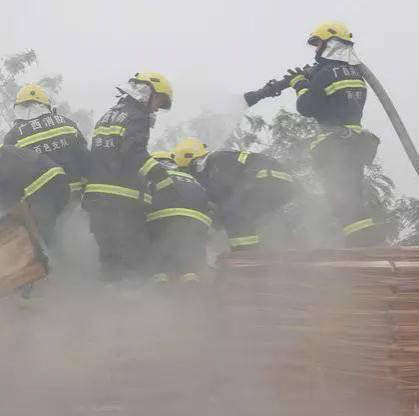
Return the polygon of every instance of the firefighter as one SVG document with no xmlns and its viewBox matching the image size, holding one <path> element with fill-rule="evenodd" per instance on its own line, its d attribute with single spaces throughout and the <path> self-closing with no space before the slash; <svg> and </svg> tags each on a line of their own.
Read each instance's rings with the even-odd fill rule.
<svg viewBox="0 0 419 416">
<path fill-rule="evenodd" d="M 322 180 L 325 193 L 334 214 L 342 225 L 346 246 L 351 247 L 375 245 L 382 239 L 373 220 L 365 206 L 363 190 L 364 167 L 372 163 L 376 154 L 380 139 L 362 128 L 361 121 L 367 94 L 366 84 L 357 67 L 359 61 L 354 52 L 352 35 L 343 23 L 336 22 L 326 22 L 318 26 L 309 37 L 308 44 L 316 48 L 315 59 L 317 63 L 310 71 L 292 70 L 285 77 L 297 95 L 297 109 L 301 115 L 316 118 L 321 130 L 316 140 L 311 143 L 313 166 Z"/>
<path fill-rule="evenodd" d="M 99 254 L 102 267 L 102 279 L 113 280 L 121 277 L 121 273 L 134 272 L 136 276 L 145 263 L 147 256 L 148 241 L 145 222 L 145 194 L 139 190 L 141 180 L 156 184 L 170 177 L 167 172 L 157 161 L 150 157 L 147 148 L 150 131 L 155 119 L 155 113 L 161 109 L 169 110 L 172 102 L 172 89 L 168 80 L 160 73 L 138 73 L 125 84 L 118 87 L 117 103 L 100 118 L 95 127 L 92 140 L 91 155 L 91 164 L 88 174 L 88 179 L 83 199 L 83 206 L 90 214 L 90 227 L 99 247 Z M 173 192 L 173 187 L 169 186 L 166 190 L 167 194 Z"/>
<path fill-rule="evenodd" d="M 14 126 L 5 136 L 4 143 L 8 145 L 14 145 L 20 148 L 26 148 L 46 155 L 58 165 L 62 167 L 68 176 L 72 193 L 80 199 L 82 188 L 82 181 L 86 174 L 89 153 L 86 142 L 76 123 L 52 110 L 50 100 L 41 85 L 30 84 L 21 88 L 17 94 L 14 108 L 16 117 Z"/>
<path fill-rule="evenodd" d="M 57 219 L 64 209 L 68 202 L 70 194 L 69 180 L 64 170 L 50 159 L 43 154 L 31 151 L 31 150 L 9 145 L 0 145 L 0 206 L 3 212 L 8 212 L 22 202 L 26 202 L 33 218 L 38 232 L 46 244 L 49 245 Z"/>
<path fill-rule="evenodd" d="M 280 163 L 274 159 L 265 155 L 243 151 L 215 151 L 210 153 L 205 144 L 195 138 L 184 138 L 177 145 L 174 152 L 176 163 L 182 168 L 188 167 L 189 172 L 197 179 L 206 190 L 209 200 L 216 205 L 216 218 L 226 230 L 232 251 L 241 250 L 258 249 L 260 245 L 260 239 L 256 229 L 257 223 L 262 217 L 273 213 L 276 209 L 290 200 L 293 193 L 293 179 L 291 175 L 284 171 Z"/>
<path fill-rule="evenodd" d="M 159 151 L 151 154 L 167 171 L 169 177 L 160 182 L 150 184 L 149 188 L 152 199 L 151 209 L 147 217 L 147 222 L 149 227 L 152 244 L 151 254 L 153 261 L 153 281 L 165 283 L 176 277 L 183 283 L 197 282 L 205 276 L 207 263 L 206 254 L 206 247 L 211 220 L 208 213 L 208 200 L 204 189 L 190 174 L 179 171 L 170 152 Z M 176 187 L 175 199 L 171 193 L 166 194 L 165 190 L 169 186 Z"/>
</svg>

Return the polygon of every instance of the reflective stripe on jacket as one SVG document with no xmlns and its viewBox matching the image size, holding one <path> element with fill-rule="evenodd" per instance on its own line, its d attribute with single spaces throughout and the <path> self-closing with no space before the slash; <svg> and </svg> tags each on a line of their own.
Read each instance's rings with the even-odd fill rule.
<svg viewBox="0 0 419 416">
<path fill-rule="evenodd" d="M 338 126 L 353 125 L 359 126 L 361 123 L 362 116 L 367 94 L 367 87 L 357 67 L 343 62 L 326 60 L 322 58 L 320 63 L 316 66 L 309 79 L 302 76 L 294 83 L 293 87 L 297 93 L 297 109 L 301 115 L 315 118 L 319 124 L 325 124 Z"/>
<path fill-rule="evenodd" d="M 20 148 L 30 149 L 38 153 L 46 155 L 59 166 L 63 168 L 69 178 L 70 182 L 80 182 L 82 177 L 86 175 L 89 164 L 89 152 L 86 141 L 75 123 L 71 120 L 61 115 L 50 113 L 45 113 L 36 118 L 28 120 L 16 120 L 14 127 L 6 134 L 4 141 L 6 145 L 14 145 Z"/>
</svg>

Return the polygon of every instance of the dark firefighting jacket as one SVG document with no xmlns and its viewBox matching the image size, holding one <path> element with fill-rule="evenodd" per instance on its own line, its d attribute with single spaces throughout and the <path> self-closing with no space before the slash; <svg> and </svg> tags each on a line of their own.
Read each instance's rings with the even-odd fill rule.
<svg viewBox="0 0 419 416">
<path fill-rule="evenodd" d="M 66 117 L 52 113 L 46 113 L 36 118 L 28 120 L 16 120 L 14 127 L 7 133 L 4 139 L 4 144 L 9 145 L 14 145 L 20 148 L 30 149 L 40 154 L 44 154 L 64 169 L 69 178 L 71 190 L 78 191 L 82 189 L 82 182 L 86 174 L 87 167 L 89 162 L 89 152 L 86 141 L 75 123 Z"/>
<path fill-rule="evenodd" d="M 290 84 L 296 91 L 298 97 L 297 102 L 297 109 L 301 115 L 315 118 L 321 126 L 346 126 L 359 133 L 361 127 L 361 121 L 367 94 L 367 88 L 364 80 L 356 66 L 339 61 L 333 61 L 320 58 L 318 63 L 310 75 L 309 79 L 302 75 L 294 78 Z"/>
<path fill-rule="evenodd" d="M 209 203 L 205 190 L 193 176 L 187 173 L 176 170 L 167 169 L 168 178 L 154 184 L 149 184 L 148 189 L 151 196 L 149 210 L 146 221 L 151 222 L 159 219 L 172 217 L 184 217 L 196 219 L 210 227 L 212 222 L 209 213 Z M 174 188 L 175 192 L 165 192 L 169 186 Z"/>
<path fill-rule="evenodd" d="M 26 200 L 30 200 L 31 197 L 56 178 L 63 175 L 66 177 L 65 170 L 43 154 L 9 145 L 0 145 L 0 206 L 2 210 L 6 211 L 20 202 Z"/>
<path fill-rule="evenodd" d="M 90 168 L 88 174 L 88 180 L 85 191 L 83 205 L 87 210 L 92 202 L 101 202 L 123 204 L 137 203 L 140 196 L 139 187 L 139 179 L 143 178 L 148 181 L 155 183 L 168 178 L 166 170 L 155 160 L 151 158 L 147 150 L 150 127 L 150 113 L 144 105 L 128 96 L 121 99 L 116 106 L 112 107 L 96 124 L 92 140 Z"/>
<path fill-rule="evenodd" d="M 191 167 L 191 173 L 200 183 L 205 188 L 210 201 L 216 204 L 222 204 L 230 199 L 232 195 L 248 189 L 261 179 L 273 177 L 283 181 L 288 184 L 292 184 L 293 180 L 292 176 L 284 171 L 280 163 L 271 157 L 261 154 L 244 151 L 240 152 L 236 151 L 216 151 L 209 154 L 202 170 L 199 167 L 199 163 L 195 166 Z"/>
</svg>

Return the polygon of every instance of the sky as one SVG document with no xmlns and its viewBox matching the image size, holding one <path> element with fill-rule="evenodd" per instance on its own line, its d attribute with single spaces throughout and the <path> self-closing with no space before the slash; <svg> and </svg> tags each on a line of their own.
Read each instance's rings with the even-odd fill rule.
<svg viewBox="0 0 419 416">
<path fill-rule="evenodd" d="M 175 93 L 173 110 L 158 121 L 160 129 L 199 113 L 204 109 L 215 110 L 222 108 L 229 95 L 240 95 L 249 90 L 260 88 L 271 78 L 280 78 L 290 68 L 313 62 L 313 50 L 306 45 L 307 36 L 317 24 L 325 20 L 340 20 L 345 22 L 353 33 L 357 52 L 382 82 L 400 113 L 415 143 L 419 148 L 419 131 L 417 97 L 419 81 L 419 26 L 417 22 L 419 7 L 417 0 L 402 0 L 386 3 L 374 0 L 303 0 L 291 2 L 275 0 L 74 0 L 18 0 L 2 8 L 0 57 L 33 47 L 38 56 L 38 66 L 27 76 L 35 79 L 40 75 L 62 75 L 64 79 L 63 95 L 74 108 L 81 107 L 94 110 L 96 119 L 113 103 L 114 86 L 125 81 L 137 72 L 147 70 L 162 72 L 171 80 Z M 365 109 L 364 126 L 377 134 L 382 140 L 379 156 L 383 161 L 385 170 L 395 181 L 401 193 L 419 196 L 419 179 L 405 155 L 394 131 L 384 112 L 371 92 Z M 288 90 L 280 97 L 255 106 L 252 113 L 272 114 L 281 107 L 295 112 L 295 94 Z"/>
</svg>

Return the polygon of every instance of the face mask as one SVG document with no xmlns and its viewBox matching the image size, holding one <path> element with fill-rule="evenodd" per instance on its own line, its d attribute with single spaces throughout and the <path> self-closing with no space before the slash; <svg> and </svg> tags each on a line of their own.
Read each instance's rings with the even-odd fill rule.
<svg viewBox="0 0 419 416">
<path fill-rule="evenodd" d="M 352 45 L 347 43 L 342 42 L 337 39 L 330 39 L 327 43 L 324 49 L 321 54 L 321 57 L 329 60 L 333 60 L 345 62 L 351 65 L 357 65 L 361 63 Z"/>
<path fill-rule="evenodd" d="M 45 105 L 41 103 L 34 102 L 30 103 L 18 104 L 14 107 L 15 118 L 19 120 L 30 120 L 51 112 L 49 108 Z"/>
<path fill-rule="evenodd" d="M 116 87 L 120 92 L 129 95 L 137 101 L 141 103 L 148 104 L 152 93 L 152 90 L 150 86 L 146 84 L 130 81 L 130 82 L 121 85 Z"/>
<path fill-rule="evenodd" d="M 205 169 L 210 153 L 208 153 L 208 154 L 202 157 L 196 159 L 192 162 L 191 163 L 192 167 L 195 172 L 200 173 Z"/>
</svg>

